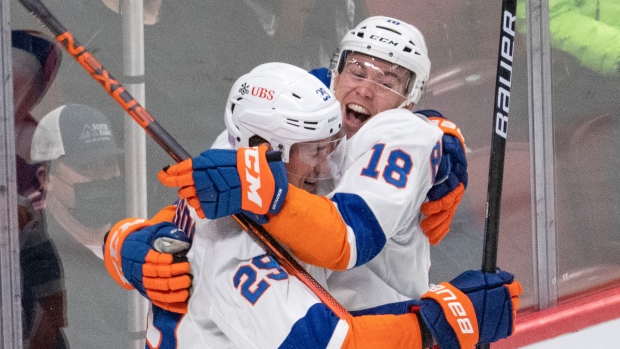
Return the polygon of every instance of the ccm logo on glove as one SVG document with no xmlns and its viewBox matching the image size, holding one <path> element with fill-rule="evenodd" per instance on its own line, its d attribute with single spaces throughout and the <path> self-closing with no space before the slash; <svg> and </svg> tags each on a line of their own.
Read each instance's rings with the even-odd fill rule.
<svg viewBox="0 0 620 349">
<path fill-rule="evenodd" d="M 237 153 L 237 161 L 238 171 L 241 180 L 242 200 L 242 209 L 258 214 L 265 214 L 269 212 L 271 203 L 272 210 L 279 206 L 279 202 L 282 195 L 282 188 L 276 188 L 275 180 L 271 170 L 269 169 L 268 160 L 264 154 L 267 150 L 266 146 L 246 148 L 240 148 Z M 263 153 L 262 157 L 260 153 Z"/>
</svg>

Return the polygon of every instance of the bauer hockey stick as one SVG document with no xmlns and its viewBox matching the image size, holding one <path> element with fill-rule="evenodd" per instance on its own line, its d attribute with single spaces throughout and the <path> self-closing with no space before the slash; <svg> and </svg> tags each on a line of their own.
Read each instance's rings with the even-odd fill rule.
<svg viewBox="0 0 620 349">
<path fill-rule="evenodd" d="M 502 0 L 502 6 L 501 25 L 497 66 L 493 118 L 493 128 L 491 144 L 488 182 L 487 199 L 482 267 L 482 272 L 496 272 L 498 245 L 500 210 L 505 154 L 509 107 L 512 76 L 512 70 L 514 47 L 516 12 L 516 0 Z M 481 344 L 476 347 L 484 349 L 490 348 L 490 344 Z"/>
<path fill-rule="evenodd" d="M 67 31 L 57 18 L 38 0 L 18 0 L 31 12 L 52 32 L 56 39 L 65 49 L 118 103 L 175 161 L 180 162 L 192 157 L 174 139 L 151 115 L 101 64 L 98 60 L 77 41 L 71 33 Z M 344 319 L 348 313 L 307 271 L 261 226 L 242 214 L 232 216 L 250 236 L 258 243 L 290 274 L 295 276 L 314 292 L 322 302 L 332 310 L 340 319 Z"/>
</svg>

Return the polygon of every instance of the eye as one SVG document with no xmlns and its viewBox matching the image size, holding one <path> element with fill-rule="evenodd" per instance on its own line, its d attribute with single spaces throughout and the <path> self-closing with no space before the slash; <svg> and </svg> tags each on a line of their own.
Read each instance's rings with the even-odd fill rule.
<svg viewBox="0 0 620 349">
<path fill-rule="evenodd" d="M 357 62 L 350 62 L 347 66 L 347 71 L 352 75 L 356 77 L 363 78 L 365 78 L 366 74 L 365 69 Z"/>
<path fill-rule="evenodd" d="M 381 85 L 382 86 L 392 90 L 396 88 L 399 84 L 399 80 L 393 77 L 385 76 L 379 81 L 378 81 Z"/>
</svg>

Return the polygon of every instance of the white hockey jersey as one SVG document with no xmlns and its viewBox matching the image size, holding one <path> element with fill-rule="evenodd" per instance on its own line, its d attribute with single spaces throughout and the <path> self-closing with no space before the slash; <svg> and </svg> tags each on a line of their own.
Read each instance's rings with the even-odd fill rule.
<svg viewBox="0 0 620 349">
<path fill-rule="evenodd" d="M 381 113 L 372 118 L 348 141 L 345 171 L 334 190 L 328 195 L 346 227 L 343 242 L 346 250 L 343 270 L 331 273 L 324 268 L 304 266 L 347 310 L 359 310 L 410 299 L 418 299 L 428 288 L 428 270 L 430 266 L 429 243 L 420 227 L 420 207 L 433 183 L 434 167 L 440 157 L 442 132 L 422 116 L 416 116 L 403 108 Z M 352 319 L 338 319 L 301 281 L 283 271 L 247 233 L 230 217 L 214 221 L 198 218 L 193 209 L 180 200 L 174 220 L 182 228 L 187 229 L 188 222 L 193 222 L 193 242 L 188 256 L 194 277 L 188 312 L 181 320 L 176 332 L 179 348 L 341 348 L 350 334 Z M 318 247 L 309 253 L 316 253 L 318 259 L 329 258 L 320 247 L 330 244 L 329 232 L 319 232 L 305 226 L 297 214 L 296 223 L 277 227 L 297 236 L 305 244 Z M 406 339 L 401 342 L 392 333 L 390 340 L 395 347 L 405 347 Z M 226 148 L 225 135 L 221 135 L 213 147 Z M 288 245 L 294 253 L 298 240 Z M 369 333 L 359 335 L 367 342 Z M 280 238 L 268 227 L 267 229 L 275 238 Z M 271 218 L 275 221 L 282 213 Z"/>
<path fill-rule="evenodd" d="M 420 209 L 433 182 L 435 174 L 433 164 L 439 164 L 440 154 L 432 153 L 440 151 L 441 130 L 427 121 L 425 117 L 402 109 L 397 109 L 378 114 L 367 122 L 347 143 L 347 154 L 344 175 L 330 196 L 337 204 L 341 215 L 346 218 L 350 249 L 354 251 L 347 270 L 334 272 L 327 281 L 333 296 L 348 310 L 364 309 L 402 300 L 417 299 L 428 290 L 430 261 L 430 244 L 420 226 L 421 217 Z M 356 205 L 347 205 L 346 199 L 338 200 L 342 193 L 354 194 L 363 200 L 371 212 L 359 212 Z M 379 225 L 372 233 L 359 224 L 370 220 L 369 215 L 373 215 Z M 376 242 L 386 239 L 384 245 Z"/>
<path fill-rule="evenodd" d="M 423 116 L 403 109 L 395 109 L 380 113 L 369 120 L 347 143 L 347 154 L 343 175 L 330 195 L 331 201 L 319 200 L 314 196 L 293 189 L 295 200 L 289 201 L 288 195 L 280 213 L 265 226 L 272 235 L 282 241 L 301 259 L 312 264 L 336 270 L 328 280 L 329 291 L 349 310 L 358 310 L 377 306 L 386 303 L 419 298 L 428 288 L 428 273 L 430 266 L 430 244 L 420 226 L 421 215 L 420 208 L 434 180 L 436 168 L 441 159 L 441 143 L 442 131 Z M 329 207 L 336 205 L 337 212 Z"/>
</svg>

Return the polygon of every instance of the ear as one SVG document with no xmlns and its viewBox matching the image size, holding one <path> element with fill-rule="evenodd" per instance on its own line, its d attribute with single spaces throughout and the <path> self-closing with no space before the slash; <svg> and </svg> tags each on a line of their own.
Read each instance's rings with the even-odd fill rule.
<svg viewBox="0 0 620 349">
<path fill-rule="evenodd" d="M 330 84 L 330 89 L 335 93 L 336 86 L 337 86 L 340 79 L 340 74 L 339 74 L 334 71 L 332 71 L 332 76 Z"/>
<path fill-rule="evenodd" d="M 411 111 L 412 111 L 415 104 L 414 102 L 411 102 L 409 103 L 402 108 L 407 109 Z"/>
</svg>

